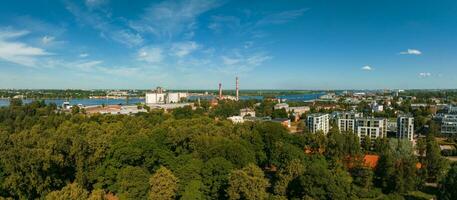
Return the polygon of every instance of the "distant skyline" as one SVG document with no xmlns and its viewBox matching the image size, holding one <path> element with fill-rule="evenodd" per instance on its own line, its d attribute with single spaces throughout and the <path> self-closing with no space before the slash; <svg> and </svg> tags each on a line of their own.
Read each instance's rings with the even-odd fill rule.
<svg viewBox="0 0 457 200">
<path fill-rule="evenodd" d="M 457 0 L 391 0 L 375 1 L 353 0 L 330 0 L 326 1 L 298 0 L 271 1 L 261 0 L 212 0 L 137 1 L 109 0 L 5 0 L 0 7 L 0 88 L 33 89 L 147 89 L 159 86 L 172 89 L 217 89 L 219 81 L 227 89 L 235 89 L 235 76 L 240 76 L 240 89 L 299 89 L 308 90 L 359 89 L 438 89 L 457 88 Z"/>
</svg>

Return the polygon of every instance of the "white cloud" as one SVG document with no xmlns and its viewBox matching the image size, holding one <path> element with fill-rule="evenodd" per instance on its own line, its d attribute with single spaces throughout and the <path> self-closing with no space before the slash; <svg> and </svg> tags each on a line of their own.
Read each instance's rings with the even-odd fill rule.
<svg viewBox="0 0 457 200">
<path fill-rule="evenodd" d="M 95 60 L 93 61 L 88 61 L 78 62 L 73 64 L 78 70 L 82 71 L 86 71 L 86 72 L 94 70 L 100 64 L 104 62 L 100 60 Z"/>
<path fill-rule="evenodd" d="M 371 66 L 367 65 L 365 67 L 364 65 L 361 69 L 365 71 L 370 71 L 374 70 Z"/>
<path fill-rule="evenodd" d="M 271 59 L 271 57 L 269 56 L 262 55 L 258 54 L 260 55 L 254 55 L 247 58 L 246 62 L 250 65 L 257 66 L 262 64 L 266 61 Z"/>
<path fill-rule="evenodd" d="M 55 39 L 55 37 L 49 36 L 45 35 L 47 36 L 42 37 L 41 42 L 46 45 L 47 44 L 48 44 L 54 41 Z"/>
<path fill-rule="evenodd" d="M 150 63 L 158 63 L 162 61 L 163 59 L 163 51 L 161 48 L 155 47 L 144 47 L 138 51 L 137 59 L 140 61 L 142 61 Z"/>
<path fill-rule="evenodd" d="M 35 67 L 37 62 L 37 57 L 42 56 L 51 55 L 43 49 L 31 46 L 27 44 L 20 42 L 10 40 L 27 35 L 30 32 L 26 31 L 16 31 L 9 29 L 4 30 L 0 30 L 0 59 L 17 64 L 31 67 Z"/>
<path fill-rule="evenodd" d="M 262 19 L 257 22 L 257 25 L 261 25 L 278 24 L 283 24 L 295 19 L 303 15 L 303 13 L 307 11 L 309 9 L 305 8 L 301 8 L 303 9 L 285 11 L 268 15 Z"/>
<path fill-rule="evenodd" d="M 429 72 L 421 72 L 420 74 L 419 72 L 419 77 L 422 78 L 426 78 L 431 76 L 433 75 Z"/>
<path fill-rule="evenodd" d="M 130 22 L 130 27 L 140 32 L 151 33 L 158 37 L 171 38 L 183 34 L 183 33 L 188 37 L 193 35 L 193 31 L 196 27 L 196 19 L 199 15 L 219 6 L 222 4 L 218 1 L 200 0 L 181 0 L 179 1 L 164 1 L 160 3 L 152 5 L 146 9 L 142 17 L 138 20 Z"/>
<path fill-rule="evenodd" d="M 132 29 L 122 27 L 114 23 L 112 19 L 108 16 L 99 14 L 98 12 L 91 12 L 81 8 L 70 1 L 66 1 L 66 9 L 76 17 L 77 21 L 84 25 L 88 25 L 99 32 L 102 37 L 125 45 L 129 47 L 134 47 L 143 44 L 144 40 L 142 36 L 138 33 Z"/>
<path fill-rule="evenodd" d="M 78 57 L 85 58 L 89 56 L 89 54 L 87 53 L 82 53 L 78 55 L 80 56 Z"/>
<path fill-rule="evenodd" d="M 234 65 L 239 63 L 243 60 L 239 58 L 232 58 L 225 56 L 220 57 L 222 58 L 224 64 L 227 65 Z"/>
<path fill-rule="evenodd" d="M 118 42 L 126 45 L 130 47 L 138 46 L 142 44 L 144 40 L 141 35 L 132 33 L 131 31 L 125 30 L 119 30 L 112 34 L 112 39 Z"/>
<path fill-rule="evenodd" d="M 399 54 L 406 55 L 420 55 L 423 53 L 419 50 L 415 49 L 406 49 L 408 50 L 399 53 Z"/>
<path fill-rule="evenodd" d="M 191 53 L 199 48 L 199 46 L 196 42 L 192 41 L 190 41 L 186 42 L 174 43 L 171 48 L 171 50 L 172 54 L 179 57 L 183 57 Z"/>
</svg>

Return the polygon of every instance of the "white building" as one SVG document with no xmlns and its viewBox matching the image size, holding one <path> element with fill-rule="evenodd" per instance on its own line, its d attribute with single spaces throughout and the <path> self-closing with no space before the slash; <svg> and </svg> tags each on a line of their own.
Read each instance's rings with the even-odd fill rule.
<svg viewBox="0 0 457 200">
<path fill-rule="evenodd" d="M 383 105 L 379 105 L 379 104 L 375 102 L 375 104 L 374 102 L 371 106 L 372 110 L 372 112 L 382 112 L 384 111 L 384 107 Z"/>
<path fill-rule="evenodd" d="M 187 98 L 187 93 L 177 92 L 163 92 L 165 91 L 161 88 L 159 87 L 153 92 L 146 93 L 145 98 L 145 103 L 148 104 L 153 104 L 178 103 L 182 101 L 180 100 Z"/>
<path fill-rule="evenodd" d="M 397 138 L 400 139 L 407 139 L 411 141 L 413 141 L 414 137 L 414 118 L 410 116 L 399 116 L 397 119 Z"/>
<path fill-rule="evenodd" d="M 240 109 L 240 116 L 243 117 L 248 116 L 255 117 L 255 113 L 256 114 L 254 110 L 249 108 L 244 108 L 246 109 Z"/>
<path fill-rule="evenodd" d="M 244 120 L 242 116 L 233 116 L 226 118 L 231 121 L 235 124 L 240 123 L 244 123 Z"/>
<path fill-rule="evenodd" d="M 354 133 L 355 131 L 355 119 L 358 118 L 363 117 L 363 113 L 351 112 L 344 112 L 342 113 L 338 113 L 337 116 L 337 121 L 338 127 L 340 132 L 344 132 L 348 131 Z"/>
<path fill-rule="evenodd" d="M 277 103 L 279 104 L 275 104 L 274 107 L 275 110 L 283 109 L 283 108 L 287 110 L 289 107 L 290 106 L 286 103 Z"/>
<path fill-rule="evenodd" d="M 356 121 L 355 126 L 356 132 L 360 139 L 362 140 L 368 136 L 373 142 L 376 138 L 381 137 L 386 137 L 387 135 L 387 119 L 383 118 L 373 118 L 370 117 L 366 118 L 357 118 Z"/>
<path fill-rule="evenodd" d="M 300 116 L 305 113 L 310 111 L 310 107 L 306 106 L 301 106 L 297 107 L 290 107 L 286 108 L 286 111 L 289 112 L 293 113 L 296 116 Z"/>
<path fill-rule="evenodd" d="M 148 104 L 164 104 L 165 102 L 165 93 L 157 93 L 153 92 L 155 93 L 146 93 L 145 99 L 145 103 Z"/>
<path fill-rule="evenodd" d="M 311 133 L 315 133 L 319 131 L 321 131 L 325 134 L 327 134 L 329 130 L 329 118 L 330 118 L 329 114 L 325 114 L 317 113 L 316 114 L 312 114 L 307 116 L 307 125 Z"/>
</svg>

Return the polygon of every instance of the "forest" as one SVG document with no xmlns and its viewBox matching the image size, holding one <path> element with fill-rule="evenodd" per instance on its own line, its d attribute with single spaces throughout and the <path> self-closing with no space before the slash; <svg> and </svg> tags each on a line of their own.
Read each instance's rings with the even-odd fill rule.
<svg viewBox="0 0 457 200">
<path fill-rule="evenodd" d="M 360 143 L 358 137 L 351 133 L 341 133 L 333 127 L 327 135 L 303 133 L 291 134 L 277 122 L 248 122 L 241 124 L 233 124 L 224 118 L 234 112 L 233 106 L 238 106 L 233 102 L 223 102 L 213 109 L 204 104 L 194 110 L 189 107 L 182 108 L 167 112 L 161 109 L 134 115 L 86 115 L 81 112 L 66 113 L 58 111 L 57 106 L 38 101 L 23 105 L 20 101 L 13 101 L 9 107 L 0 108 L 0 199 L 92 199 L 149 199 L 153 200 L 190 199 L 269 199 L 273 200 L 294 199 L 318 200 L 325 199 L 430 199 L 430 195 L 443 199 L 457 199 L 457 165 L 451 164 L 440 155 L 440 150 L 431 131 L 426 138 L 418 141 L 414 147 L 409 142 L 383 138 L 370 143 Z M 376 155 L 380 157 L 375 165 L 366 164 L 364 155 Z"/>
</svg>

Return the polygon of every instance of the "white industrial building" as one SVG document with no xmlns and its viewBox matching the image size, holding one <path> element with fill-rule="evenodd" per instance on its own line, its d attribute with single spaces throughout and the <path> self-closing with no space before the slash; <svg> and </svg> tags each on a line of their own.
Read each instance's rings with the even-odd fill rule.
<svg viewBox="0 0 457 200">
<path fill-rule="evenodd" d="M 397 138 L 400 139 L 406 139 L 410 141 L 413 141 L 414 137 L 414 118 L 410 116 L 399 116 L 397 119 Z"/>
<path fill-rule="evenodd" d="M 315 133 L 319 131 L 321 131 L 325 134 L 327 134 L 329 131 L 329 118 L 330 118 L 329 114 L 314 113 L 316 114 L 311 114 L 307 116 L 307 125 L 311 133 Z"/>
<path fill-rule="evenodd" d="M 163 92 L 165 91 L 161 88 L 159 87 L 153 92 L 146 93 L 145 98 L 145 103 L 148 104 L 161 104 L 178 103 L 180 102 L 188 96 L 187 93 L 179 92 Z"/>
</svg>

